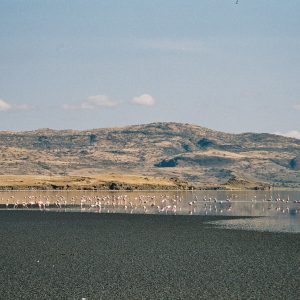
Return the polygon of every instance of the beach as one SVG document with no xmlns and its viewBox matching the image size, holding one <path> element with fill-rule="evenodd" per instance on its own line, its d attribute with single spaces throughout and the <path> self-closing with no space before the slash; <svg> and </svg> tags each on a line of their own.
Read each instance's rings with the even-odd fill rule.
<svg viewBox="0 0 300 300">
<path fill-rule="evenodd" d="M 297 299 L 299 295 L 300 269 L 300 234 L 260 232 L 224 229 L 205 222 L 229 218 L 224 216 L 206 216 L 148 215 L 77 213 L 2 210 L 0 214 L 1 236 L 0 259 L 0 287 L 2 299 L 183 299 Z"/>
</svg>

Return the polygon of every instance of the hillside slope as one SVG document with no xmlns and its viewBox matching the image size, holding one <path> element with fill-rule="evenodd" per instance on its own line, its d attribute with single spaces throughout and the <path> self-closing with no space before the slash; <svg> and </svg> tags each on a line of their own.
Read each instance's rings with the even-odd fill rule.
<svg viewBox="0 0 300 300">
<path fill-rule="evenodd" d="M 248 182 L 252 183 L 263 182 L 279 186 L 300 187 L 300 140 L 269 134 L 257 134 L 253 133 L 235 134 L 223 133 L 194 125 L 175 123 L 153 123 L 144 125 L 129 126 L 121 128 L 113 128 L 86 130 L 82 131 L 66 130 L 61 131 L 46 129 L 23 132 L 0 132 L 0 175 L 73 175 L 88 176 L 111 173 L 135 174 L 149 176 L 176 177 L 192 183 L 196 186 L 237 185 Z"/>
</svg>

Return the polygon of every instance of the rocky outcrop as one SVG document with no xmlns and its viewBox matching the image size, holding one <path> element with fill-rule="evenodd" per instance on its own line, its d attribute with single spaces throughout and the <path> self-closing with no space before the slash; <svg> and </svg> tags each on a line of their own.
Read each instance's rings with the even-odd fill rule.
<svg viewBox="0 0 300 300">
<path fill-rule="evenodd" d="M 298 171 L 300 170 L 300 156 L 296 157 L 290 160 L 289 164 L 292 169 Z"/>
</svg>

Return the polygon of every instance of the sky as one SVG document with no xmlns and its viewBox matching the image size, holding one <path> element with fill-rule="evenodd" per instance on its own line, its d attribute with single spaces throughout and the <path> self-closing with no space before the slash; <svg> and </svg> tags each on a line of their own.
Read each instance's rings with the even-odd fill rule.
<svg viewBox="0 0 300 300">
<path fill-rule="evenodd" d="M 291 135 L 300 138 L 300 0 L 240 0 L 235 4 L 236 0 L 112 0 L 108 1 L 94 0 L 0 0 L 0 130 L 31 130 L 39 128 L 68 129 L 88 129 L 160 122 L 175 122 L 190 123 L 222 131 L 235 133 L 246 132 L 265 132 Z"/>
</svg>

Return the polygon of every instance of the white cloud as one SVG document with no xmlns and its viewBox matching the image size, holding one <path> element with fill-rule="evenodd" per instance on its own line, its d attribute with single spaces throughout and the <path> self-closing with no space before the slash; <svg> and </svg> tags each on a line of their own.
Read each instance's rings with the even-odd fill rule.
<svg viewBox="0 0 300 300">
<path fill-rule="evenodd" d="M 297 104 L 293 106 L 295 108 L 293 109 L 300 110 L 300 104 Z"/>
<path fill-rule="evenodd" d="M 33 108 L 33 107 L 27 104 L 19 104 L 21 105 L 15 104 L 13 107 L 13 109 L 18 110 L 29 110 Z"/>
<path fill-rule="evenodd" d="M 199 40 L 185 39 L 173 39 L 165 38 L 163 39 L 148 39 L 140 40 L 139 43 L 140 46 L 147 49 L 158 50 L 168 51 L 183 52 L 202 52 L 204 49 L 203 42 Z"/>
<path fill-rule="evenodd" d="M 98 95 L 94 96 L 89 96 L 85 102 L 85 103 L 88 107 L 89 105 L 93 107 L 97 106 L 112 107 L 116 106 L 117 104 L 118 103 L 114 101 L 107 97 L 108 96 L 102 95 Z"/>
<path fill-rule="evenodd" d="M 12 109 L 12 105 L 5 101 L 1 99 L 0 100 L 0 111 L 8 111 Z"/>
<path fill-rule="evenodd" d="M 156 101 L 155 100 L 151 95 L 147 94 L 142 94 L 144 95 L 138 96 L 133 98 L 130 102 L 134 104 L 148 106 L 154 106 Z"/>
<path fill-rule="evenodd" d="M 287 133 L 275 132 L 275 134 L 280 135 L 287 137 L 296 138 L 296 139 L 300 139 L 300 131 L 294 130 L 290 130 L 292 131 L 285 132 Z"/>
<path fill-rule="evenodd" d="M 2 99 L 0 99 L 0 113 L 1 111 L 5 111 L 22 110 L 28 110 L 32 107 L 26 104 L 13 104 L 6 101 Z"/>
<path fill-rule="evenodd" d="M 71 104 L 64 104 L 63 107 L 65 109 L 93 109 L 99 107 L 114 107 L 118 105 L 119 104 L 115 101 L 114 101 L 107 96 L 105 95 L 94 95 L 96 96 L 91 96 L 79 103 Z"/>
</svg>

